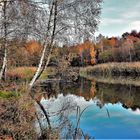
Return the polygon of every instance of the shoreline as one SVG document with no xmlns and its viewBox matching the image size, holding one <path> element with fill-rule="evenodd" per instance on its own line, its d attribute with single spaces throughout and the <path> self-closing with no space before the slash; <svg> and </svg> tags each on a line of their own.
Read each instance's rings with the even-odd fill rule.
<svg viewBox="0 0 140 140">
<path fill-rule="evenodd" d="M 90 80 L 97 80 L 95 81 L 105 83 L 116 84 L 129 85 L 140 86 L 140 62 L 124 62 L 120 63 L 106 63 L 93 66 L 89 66 L 84 68 L 80 68 L 80 76 L 84 77 Z"/>
</svg>

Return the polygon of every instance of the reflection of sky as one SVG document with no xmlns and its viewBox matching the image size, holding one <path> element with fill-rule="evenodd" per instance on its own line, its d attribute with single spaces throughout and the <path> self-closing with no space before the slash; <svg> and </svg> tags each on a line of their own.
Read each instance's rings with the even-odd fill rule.
<svg viewBox="0 0 140 140">
<path fill-rule="evenodd" d="M 57 99 L 51 99 L 48 101 L 44 101 L 43 99 L 42 104 L 43 102 L 44 106 L 49 106 L 49 110 L 53 111 L 60 110 L 62 106 L 62 104 L 66 102 L 68 99 L 71 103 L 71 105 L 75 104 L 75 103 L 79 105 L 81 109 L 81 110 L 90 105 L 85 111 L 82 116 L 80 126 L 84 132 L 84 133 L 88 133 L 91 136 L 97 138 L 122 138 L 140 138 L 140 110 L 136 110 L 134 113 L 131 109 L 126 110 L 128 109 L 123 108 L 121 103 L 115 104 L 106 104 L 101 110 L 97 105 L 96 107 L 95 101 L 85 101 L 84 98 L 75 96 L 73 95 L 69 95 L 64 97 L 63 95 L 59 95 Z M 110 116 L 110 118 L 108 117 L 106 108 L 107 109 L 108 109 Z M 74 113 L 70 112 L 72 113 L 70 119 L 71 117 L 74 122 L 74 117 L 72 114 Z"/>
<path fill-rule="evenodd" d="M 138 115 L 140 115 L 140 109 L 136 109 L 135 111 L 132 111 L 132 109 L 128 109 L 130 112 L 131 113 Z"/>
<path fill-rule="evenodd" d="M 110 104 L 106 105 L 106 107 L 109 111 L 111 117 L 109 119 L 106 112 L 105 107 L 103 107 L 100 111 L 96 106 L 93 110 L 90 108 L 83 117 L 81 122 L 81 126 L 86 132 L 88 129 L 88 133 L 91 135 L 95 136 L 95 138 L 140 138 L 140 132 L 139 134 L 140 128 L 140 114 L 139 116 L 131 113 L 131 112 L 125 109 L 119 104 L 111 105 L 113 104 Z"/>
</svg>

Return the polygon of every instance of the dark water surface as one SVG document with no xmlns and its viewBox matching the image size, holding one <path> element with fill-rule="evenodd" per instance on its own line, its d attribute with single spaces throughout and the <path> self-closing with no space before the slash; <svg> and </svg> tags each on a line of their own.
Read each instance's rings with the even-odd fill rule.
<svg viewBox="0 0 140 140">
<path fill-rule="evenodd" d="M 77 83 L 67 84 L 55 82 L 44 84 L 43 89 L 44 90 L 42 98 L 40 97 L 42 103 L 46 109 L 49 113 L 52 125 L 61 133 L 61 138 L 67 139 L 71 139 L 75 137 L 79 139 L 84 137 L 88 137 L 98 139 L 112 139 L 110 138 L 117 139 L 136 139 L 140 138 L 140 87 L 137 87 L 129 85 L 111 84 L 107 84 L 99 83 L 93 80 L 86 80 L 85 78 L 81 78 Z M 44 124 L 45 126 L 45 121 Z"/>
</svg>

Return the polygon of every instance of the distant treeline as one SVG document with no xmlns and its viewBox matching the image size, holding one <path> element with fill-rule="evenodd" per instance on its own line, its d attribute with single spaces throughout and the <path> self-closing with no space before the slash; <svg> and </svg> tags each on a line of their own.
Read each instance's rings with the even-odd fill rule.
<svg viewBox="0 0 140 140">
<path fill-rule="evenodd" d="M 133 31 L 130 33 L 127 32 L 123 34 L 122 37 L 110 37 L 112 38 L 104 37 L 104 36 L 100 34 L 93 43 L 92 41 L 86 40 L 84 43 L 76 45 L 77 46 L 70 47 L 69 55 L 71 56 L 71 65 L 74 66 L 81 66 L 94 65 L 99 63 L 116 62 L 127 62 L 140 61 L 140 32 Z"/>
<path fill-rule="evenodd" d="M 58 66 L 61 61 L 65 61 L 69 63 L 69 66 L 83 66 L 94 65 L 99 63 L 114 62 L 127 62 L 140 61 L 140 32 L 133 31 L 130 33 L 124 33 L 121 38 L 117 37 L 113 37 L 109 38 L 104 36 L 100 34 L 95 40 L 95 41 L 86 40 L 82 43 L 72 46 L 68 46 L 64 45 L 63 47 L 54 46 L 54 48 L 52 56 L 50 61 L 49 66 Z M 25 66 L 36 66 L 38 65 L 41 54 L 42 48 L 44 48 L 40 45 L 39 41 L 34 40 L 27 42 L 21 42 L 17 39 L 13 40 L 8 42 L 8 62 L 10 67 Z M 2 62 L 3 54 L 2 50 L 2 46 L 0 46 L 0 65 Z M 1 42 L 0 40 L 0 44 L 2 44 Z"/>
</svg>

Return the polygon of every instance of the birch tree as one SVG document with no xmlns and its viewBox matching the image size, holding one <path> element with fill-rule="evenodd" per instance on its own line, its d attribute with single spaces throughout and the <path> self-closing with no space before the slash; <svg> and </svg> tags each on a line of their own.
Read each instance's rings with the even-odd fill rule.
<svg viewBox="0 0 140 140">
<path fill-rule="evenodd" d="M 7 24 L 8 26 L 7 21 L 7 1 L 2 1 L 0 2 L 1 10 L 0 8 L 1 12 L 1 18 L 2 20 L 1 25 L 1 29 L 2 31 L 1 32 L 3 35 L 2 43 L 4 50 L 3 62 L 2 67 L 0 73 L 0 81 L 2 78 L 3 77 L 7 76 L 5 74 L 7 62 Z"/>
<path fill-rule="evenodd" d="M 52 54 L 54 43 L 56 42 L 59 44 L 73 44 L 77 43 L 82 42 L 86 39 L 93 39 L 94 33 L 97 28 L 97 26 L 99 22 L 99 17 L 101 8 L 100 8 L 102 0 L 50 0 L 39 0 L 41 1 L 35 3 L 39 4 L 41 8 L 42 6 L 43 12 L 39 13 L 39 17 L 38 22 L 36 25 L 36 29 L 34 33 L 34 35 L 38 35 L 42 43 L 43 48 L 42 55 L 40 59 L 40 64 L 39 62 L 38 68 L 34 76 L 29 85 L 31 89 L 32 88 L 34 84 L 39 78 L 40 76 L 47 66 L 50 60 Z"/>
<path fill-rule="evenodd" d="M 27 40 L 28 37 L 31 32 L 31 28 L 33 31 L 33 22 L 35 25 L 35 11 L 36 6 L 32 4 L 32 5 L 22 0 L 1 0 L 0 3 L 0 26 L 1 30 L 0 35 L 2 41 L 1 46 L 3 60 L 0 72 L 0 80 L 4 79 L 5 81 L 6 77 L 7 63 L 8 58 L 7 58 L 9 43 L 12 39 L 17 38 L 19 39 L 17 40 Z"/>
<path fill-rule="evenodd" d="M 95 31 L 99 22 L 100 8 L 102 0 L 63 0 L 26 0 L 28 1 L 20 0 L 0 0 L 0 8 L 1 12 L 0 14 L 1 26 L 1 30 L 3 41 L 2 45 L 4 52 L 3 63 L 1 69 L 0 75 L 0 79 L 5 76 L 7 63 L 7 53 L 8 49 L 7 44 L 9 37 L 17 36 L 23 39 L 23 38 L 28 39 L 32 38 L 40 40 L 42 44 L 43 48 L 42 54 L 38 68 L 34 76 L 29 85 L 30 89 L 38 79 L 48 64 L 53 50 L 54 43 L 56 42 L 59 44 L 73 44 L 77 43 L 82 42 L 86 39 L 92 39 Z"/>
</svg>

